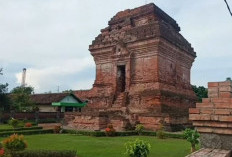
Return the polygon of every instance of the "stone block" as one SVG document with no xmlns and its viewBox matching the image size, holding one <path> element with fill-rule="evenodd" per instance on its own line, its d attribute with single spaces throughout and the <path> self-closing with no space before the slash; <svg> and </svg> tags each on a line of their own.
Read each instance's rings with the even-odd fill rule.
<svg viewBox="0 0 232 157">
<path fill-rule="evenodd" d="M 201 145 L 203 148 L 207 148 L 220 149 L 231 150 L 232 146 L 232 136 L 228 135 L 221 135 L 213 133 L 212 134 L 206 133 L 201 133 L 200 140 Z"/>
</svg>

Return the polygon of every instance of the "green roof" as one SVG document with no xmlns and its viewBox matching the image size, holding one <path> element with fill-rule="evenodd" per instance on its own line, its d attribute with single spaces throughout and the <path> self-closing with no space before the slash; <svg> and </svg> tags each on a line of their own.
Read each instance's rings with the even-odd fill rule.
<svg viewBox="0 0 232 157">
<path fill-rule="evenodd" d="M 86 103 L 72 103 L 58 102 L 53 102 L 52 105 L 53 106 L 68 107 L 82 107 L 86 106 Z"/>
</svg>

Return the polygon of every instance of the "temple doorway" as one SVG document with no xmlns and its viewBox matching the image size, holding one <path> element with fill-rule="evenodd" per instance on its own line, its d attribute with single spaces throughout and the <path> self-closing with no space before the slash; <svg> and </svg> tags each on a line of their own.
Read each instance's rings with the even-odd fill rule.
<svg viewBox="0 0 232 157">
<path fill-rule="evenodd" d="M 121 93 L 125 91 L 126 81 L 126 76 L 125 65 L 119 65 L 121 66 L 117 66 L 117 93 Z"/>
</svg>

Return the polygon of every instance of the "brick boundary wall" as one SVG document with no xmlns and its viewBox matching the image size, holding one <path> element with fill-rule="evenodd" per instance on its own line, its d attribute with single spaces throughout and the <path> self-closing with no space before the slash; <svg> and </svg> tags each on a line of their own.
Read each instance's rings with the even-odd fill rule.
<svg viewBox="0 0 232 157">
<path fill-rule="evenodd" d="M 202 148 L 210 148 L 223 149 L 232 150 L 232 81 L 226 81 L 224 82 L 208 82 L 208 98 L 203 98 L 202 103 L 197 103 L 195 108 L 189 108 L 189 118 L 193 123 L 193 124 L 201 135 L 200 137 L 201 143 Z"/>
<path fill-rule="evenodd" d="M 0 123 L 3 122 L 4 122 L 8 121 L 11 117 L 16 119 L 25 120 L 25 119 L 28 120 L 37 120 L 41 119 L 39 120 L 50 119 L 63 119 L 64 117 L 64 113 L 58 112 L 13 112 L 11 113 L 2 113 L 2 115 L 0 117 Z"/>
</svg>

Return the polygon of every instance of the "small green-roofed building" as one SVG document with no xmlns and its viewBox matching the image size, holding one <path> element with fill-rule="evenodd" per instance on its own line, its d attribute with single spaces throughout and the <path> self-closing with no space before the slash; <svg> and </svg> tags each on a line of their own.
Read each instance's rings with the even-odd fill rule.
<svg viewBox="0 0 232 157">
<path fill-rule="evenodd" d="M 54 102 L 53 101 L 52 106 L 59 107 L 61 108 L 61 112 L 74 111 L 76 110 L 81 111 L 81 108 L 85 106 L 86 104 L 87 103 L 83 102 L 73 94 L 71 94 L 67 96 L 62 99 L 62 100 L 58 102 Z"/>
<path fill-rule="evenodd" d="M 83 101 L 73 94 L 71 93 L 49 93 L 47 94 L 37 94 L 31 95 L 31 98 L 33 102 L 35 102 L 40 111 L 43 112 L 81 112 L 81 108 L 83 108 L 87 103 Z"/>
</svg>

